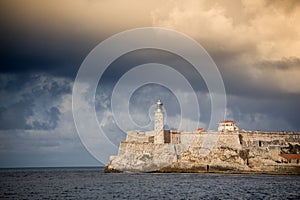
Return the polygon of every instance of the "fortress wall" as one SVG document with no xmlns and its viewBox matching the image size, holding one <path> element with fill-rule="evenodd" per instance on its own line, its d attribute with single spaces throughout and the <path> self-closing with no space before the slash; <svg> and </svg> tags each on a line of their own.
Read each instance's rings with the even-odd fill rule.
<svg viewBox="0 0 300 200">
<path fill-rule="evenodd" d="M 271 149 L 275 149 L 277 153 L 276 145 L 280 146 L 283 145 L 287 145 L 288 142 L 293 142 L 300 143 L 300 133 L 296 133 L 284 135 L 283 133 L 273 133 L 275 132 L 270 133 L 266 132 L 260 133 L 224 133 L 210 132 L 209 136 L 215 134 L 218 138 L 218 147 L 226 146 L 227 147 L 240 149 L 242 146 L 247 147 L 259 147 L 260 144 L 263 147 L 268 147 L 271 151 Z M 196 146 L 201 147 L 204 139 L 208 136 L 208 133 L 183 133 L 180 135 L 181 139 L 181 144 L 192 146 Z"/>
<path fill-rule="evenodd" d="M 279 145 L 279 146 L 283 145 L 283 146 L 288 144 L 286 143 L 300 143 L 300 132 L 266 132 L 252 131 L 249 131 L 245 132 L 240 132 L 241 135 L 245 146 L 248 147 L 257 147 L 273 145 Z"/>
<path fill-rule="evenodd" d="M 150 137 L 155 136 L 155 131 L 146 131 L 145 134 L 146 136 Z"/>
<path fill-rule="evenodd" d="M 218 146 L 219 148 L 221 147 L 235 149 L 241 149 L 242 147 L 239 135 L 238 133 L 231 133 L 229 134 L 220 134 L 218 142 Z"/>
<path fill-rule="evenodd" d="M 194 133 L 182 132 L 180 136 L 181 144 L 183 144 L 191 146 L 201 146 L 203 138 L 203 135 L 202 135 L 198 133 Z"/>
<path fill-rule="evenodd" d="M 270 132 L 233 132 L 229 133 L 211 132 L 199 133 L 185 132 L 180 133 L 175 135 L 179 135 L 181 143 L 176 145 L 177 151 L 184 151 L 190 147 L 202 147 L 204 139 L 213 139 L 215 135 L 218 137 L 217 146 L 219 148 L 243 149 L 241 147 L 248 148 L 262 148 L 274 157 L 278 157 L 279 152 L 281 145 L 286 146 L 288 142 L 292 141 L 300 144 L 300 132 L 294 133 Z M 158 144 L 150 143 L 145 140 L 144 144 L 140 139 L 138 142 L 134 141 L 126 141 L 120 143 L 119 151 L 118 155 L 122 155 L 126 153 L 141 154 L 148 153 L 152 153 L 156 150 L 163 147 L 168 144 Z M 210 144 L 215 146 L 215 143 Z"/>
<path fill-rule="evenodd" d="M 149 142 L 149 137 L 145 135 L 145 136 L 129 135 L 127 135 L 126 140 L 128 142 L 133 142 L 140 143 Z"/>
<path fill-rule="evenodd" d="M 241 148 L 240 140 L 239 138 L 239 134 L 237 133 L 229 133 L 231 134 L 225 133 L 214 132 L 200 133 L 187 133 L 185 132 L 181 134 L 181 144 L 182 144 L 190 146 L 194 146 L 201 147 L 204 140 L 211 140 L 215 138 L 217 143 L 218 143 L 218 146 L 225 146 L 235 148 Z M 213 141 L 207 141 L 213 143 L 210 145 L 214 145 Z"/>
<path fill-rule="evenodd" d="M 166 144 L 162 144 L 146 143 L 136 143 L 126 142 L 122 142 L 120 143 L 119 152 L 119 156 L 125 153 L 142 154 L 147 153 L 151 153 L 156 150 L 161 148 Z"/>
</svg>

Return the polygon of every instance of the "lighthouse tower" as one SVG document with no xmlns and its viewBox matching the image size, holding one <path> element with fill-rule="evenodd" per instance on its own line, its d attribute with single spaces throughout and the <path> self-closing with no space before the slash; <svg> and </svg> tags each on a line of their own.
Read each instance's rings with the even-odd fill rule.
<svg viewBox="0 0 300 200">
<path fill-rule="evenodd" d="M 162 109 L 163 103 L 159 99 L 156 103 L 155 117 L 154 132 L 155 130 L 154 143 L 157 144 L 164 144 L 164 116 L 163 107 Z"/>
</svg>

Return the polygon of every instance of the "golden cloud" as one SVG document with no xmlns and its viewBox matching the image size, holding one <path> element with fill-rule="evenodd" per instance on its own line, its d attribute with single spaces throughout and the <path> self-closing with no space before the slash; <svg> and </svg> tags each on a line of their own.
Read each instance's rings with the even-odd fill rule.
<svg viewBox="0 0 300 200">
<path fill-rule="evenodd" d="M 245 0 L 232 2 L 226 1 L 210 1 L 202 0 L 200 1 L 176 1 L 152 12 L 153 21 L 153 25 L 165 27 L 177 30 L 185 33 L 195 38 L 202 44 L 203 44 L 216 61 L 218 65 L 224 73 L 230 73 L 224 70 L 229 71 L 236 75 L 248 80 L 250 84 L 257 86 L 258 83 L 265 86 L 263 88 L 269 90 L 278 90 L 285 93 L 300 93 L 300 66 L 295 67 L 289 71 L 276 68 L 265 68 L 262 61 L 269 61 L 271 62 L 287 58 L 299 58 L 300 46 L 300 20 L 300 5 L 293 1 L 284 1 L 285 4 L 281 1 Z"/>
</svg>

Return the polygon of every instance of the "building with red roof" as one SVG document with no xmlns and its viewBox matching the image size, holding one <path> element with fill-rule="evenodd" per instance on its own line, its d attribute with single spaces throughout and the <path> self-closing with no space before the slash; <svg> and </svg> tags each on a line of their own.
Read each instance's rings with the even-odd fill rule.
<svg viewBox="0 0 300 200">
<path fill-rule="evenodd" d="M 218 131 L 223 131 L 221 132 L 228 131 L 236 131 L 240 129 L 237 126 L 235 121 L 231 120 L 225 120 L 220 122 L 219 123 Z"/>
</svg>

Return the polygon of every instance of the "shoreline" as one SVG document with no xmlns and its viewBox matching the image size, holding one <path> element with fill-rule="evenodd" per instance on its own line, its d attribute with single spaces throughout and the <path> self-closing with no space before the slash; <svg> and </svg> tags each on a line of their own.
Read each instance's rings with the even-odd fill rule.
<svg viewBox="0 0 300 200">
<path fill-rule="evenodd" d="M 300 167 L 298 166 L 293 165 L 285 166 L 276 166 L 276 170 L 236 170 L 231 168 L 220 166 L 210 166 L 208 170 L 205 166 L 200 166 L 191 168 L 187 168 L 167 167 L 163 167 L 163 168 L 151 171 L 138 171 L 126 170 L 122 171 L 117 169 L 111 168 L 110 169 L 108 165 L 104 167 L 103 172 L 106 173 L 205 173 L 226 174 L 257 174 L 278 175 L 300 175 Z"/>
</svg>

